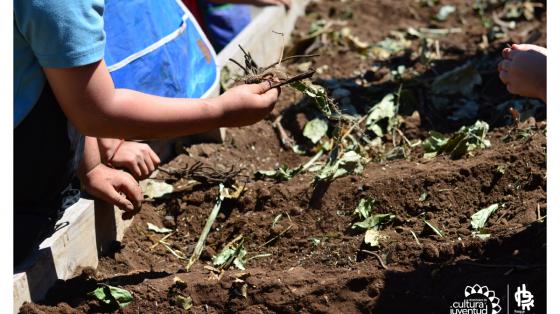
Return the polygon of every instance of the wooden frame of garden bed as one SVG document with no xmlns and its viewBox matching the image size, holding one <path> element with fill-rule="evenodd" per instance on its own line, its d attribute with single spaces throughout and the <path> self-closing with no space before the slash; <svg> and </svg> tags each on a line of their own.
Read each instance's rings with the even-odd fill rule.
<svg viewBox="0 0 560 314">
<path fill-rule="evenodd" d="M 115 241 L 121 241 L 125 231 L 132 221 L 123 221 L 120 217 L 121 211 L 100 201 L 82 199 L 68 209 L 58 223 L 59 227 L 56 232 L 40 244 L 39 250 L 15 269 L 13 277 L 13 291 L 14 313 L 18 312 L 21 305 L 25 302 L 40 301 L 57 280 L 68 280 L 81 274 L 83 269 L 97 267 L 100 256 L 109 252 Z M 277 61 L 282 45 L 281 37 L 273 37 L 273 31 L 283 33 L 287 40 L 294 27 L 297 19 L 303 12 L 310 0 L 293 0 L 291 9 L 287 11 L 282 7 L 269 7 L 255 10 L 253 21 L 227 46 L 218 55 L 217 63 L 220 69 L 227 67 L 230 73 L 238 74 L 240 70 L 231 65 L 229 58 L 243 60 L 238 44 L 250 51 L 258 65 L 267 65 Z M 164 160 L 170 159 L 174 154 L 176 146 L 193 141 L 193 137 L 148 142 Z M 194 137 L 195 141 L 206 140 L 222 142 L 226 133 L 223 128 Z M 212 95 L 218 95 L 219 90 L 215 90 Z"/>
</svg>

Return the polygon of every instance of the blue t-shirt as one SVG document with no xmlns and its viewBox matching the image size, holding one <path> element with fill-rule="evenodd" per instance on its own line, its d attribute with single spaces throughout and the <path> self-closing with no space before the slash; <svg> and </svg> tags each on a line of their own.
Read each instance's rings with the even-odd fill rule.
<svg viewBox="0 0 560 314">
<path fill-rule="evenodd" d="M 105 33 L 103 27 L 104 0 L 26 0 L 13 2 L 14 6 L 14 128 L 18 125 L 32 109 L 40 96 L 46 82 L 42 67 L 51 68 L 64 68 L 81 66 L 93 63 L 103 59 L 105 44 Z"/>
</svg>

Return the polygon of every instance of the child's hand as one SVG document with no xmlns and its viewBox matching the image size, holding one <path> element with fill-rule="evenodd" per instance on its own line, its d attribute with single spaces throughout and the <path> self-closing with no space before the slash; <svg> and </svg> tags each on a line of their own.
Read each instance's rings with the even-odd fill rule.
<svg viewBox="0 0 560 314">
<path fill-rule="evenodd" d="M 227 91 L 218 97 L 213 99 L 216 105 L 222 112 L 222 124 L 227 127 L 238 127 L 252 124 L 261 120 L 272 110 L 278 98 L 280 92 L 279 88 L 270 89 L 271 83 L 267 82 L 257 84 L 249 84 L 237 86 Z"/>
<path fill-rule="evenodd" d="M 111 161 L 111 165 L 116 168 L 125 168 L 130 171 L 133 176 L 137 179 L 143 179 L 148 177 L 157 167 L 160 163 L 160 160 L 156 153 L 147 144 L 134 142 L 124 141 L 115 153 L 114 152 L 115 147 L 108 151 L 111 155 L 114 153 L 113 159 Z M 110 158 L 111 156 L 106 157 Z"/>
<path fill-rule="evenodd" d="M 87 192 L 93 196 L 103 200 L 118 207 L 122 210 L 129 212 L 139 210 L 143 197 L 141 189 L 137 181 L 129 174 L 124 171 L 110 168 L 102 164 L 99 164 L 92 169 L 83 177 L 82 181 Z"/>
<path fill-rule="evenodd" d="M 534 45 L 525 44 L 519 45 L 515 44 L 510 48 L 505 48 L 502 52 L 503 60 L 499 63 L 498 68 L 501 81 L 506 85 L 509 92 L 523 96 L 529 97 L 538 98 L 546 102 L 546 56 L 547 52 L 546 48 Z"/>
</svg>

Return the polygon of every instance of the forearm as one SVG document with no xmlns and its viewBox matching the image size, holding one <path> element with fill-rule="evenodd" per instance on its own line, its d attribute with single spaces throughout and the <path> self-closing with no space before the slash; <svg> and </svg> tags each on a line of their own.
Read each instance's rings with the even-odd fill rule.
<svg viewBox="0 0 560 314">
<path fill-rule="evenodd" d="M 81 162 L 79 166 L 78 172 L 78 176 L 82 182 L 86 174 L 101 163 L 101 161 L 98 143 L 96 138 L 86 136 L 85 139 L 84 150 Z"/>
<path fill-rule="evenodd" d="M 194 134 L 203 132 L 220 127 L 228 121 L 223 121 L 223 113 L 217 98 L 205 99 L 166 98 L 124 89 L 116 89 L 114 96 L 111 101 L 96 120 L 103 124 L 98 127 L 91 128 L 97 137 L 107 137 L 133 139 L 145 139 L 164 138 Z M 103 120 L 103 116 L 111 118 Z"/>
</svg>

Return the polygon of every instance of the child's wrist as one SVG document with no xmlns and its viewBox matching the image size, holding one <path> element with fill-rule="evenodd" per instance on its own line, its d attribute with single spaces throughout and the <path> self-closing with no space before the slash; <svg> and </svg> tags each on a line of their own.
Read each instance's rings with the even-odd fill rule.
<svg viewBox="0 0 560 314">
<path fill-rule="evenodd" d="M 209 112 L 210 116 L 212 116 L 216 122 L 217 126 L 221 126 L 227 123 L 226 119 L 227 113 L 224 105 L 223 98 L 220 94 L 220 96 L 218 96 L 207 99 L 207 105 Z"/>
</svg>

